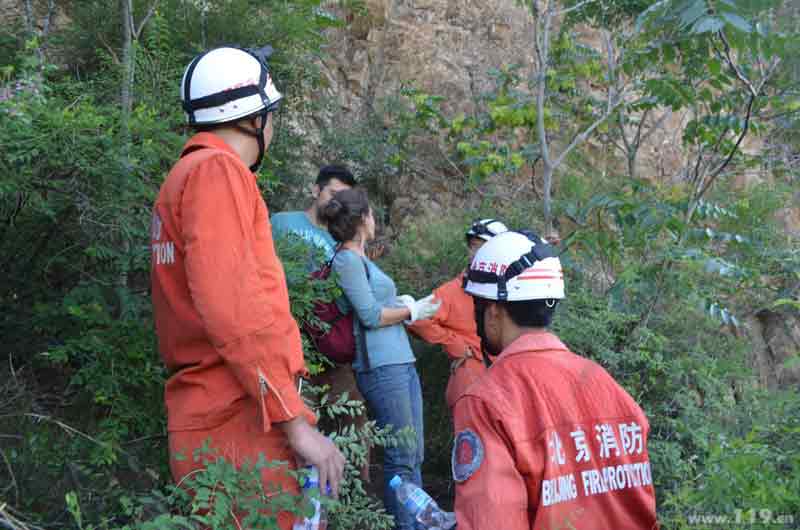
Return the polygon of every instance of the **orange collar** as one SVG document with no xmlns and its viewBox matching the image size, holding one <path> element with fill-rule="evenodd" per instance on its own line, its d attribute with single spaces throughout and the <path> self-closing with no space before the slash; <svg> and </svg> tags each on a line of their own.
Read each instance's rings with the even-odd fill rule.
<svg viewBox="0 0 800 530">
<path fill-rule="evenodd" d="M 181 157 L 200 148 L 212 148 L 222 150 L 239 158 L 238 154 L 222 139 L 218 136 L 210 132 L 200 132 L 191 137 L 184 146 L 181 153 Z"/>
<path fill-rule="evenodd" d="M 561 341 L 558 337 L 548 331 L 543 332 L 523 334 L 505 348 L 498 357 L 498 360 L 521 353 L 527 353 L 543 351 L 551 351 L 555 350 L 570 351 Z"/>
</svg>

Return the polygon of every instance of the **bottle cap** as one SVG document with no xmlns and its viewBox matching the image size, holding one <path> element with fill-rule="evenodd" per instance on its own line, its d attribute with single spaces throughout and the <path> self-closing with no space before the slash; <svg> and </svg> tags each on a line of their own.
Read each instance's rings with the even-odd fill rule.
<svg viewBox="0 0 800 530">
<path fill-rule="evenodd" d="M 402 482 L 402 478 L 397 475 L 395 475 L 390 481 L 389 485 L 394 489 L 397 489 Z"/>
</svg>

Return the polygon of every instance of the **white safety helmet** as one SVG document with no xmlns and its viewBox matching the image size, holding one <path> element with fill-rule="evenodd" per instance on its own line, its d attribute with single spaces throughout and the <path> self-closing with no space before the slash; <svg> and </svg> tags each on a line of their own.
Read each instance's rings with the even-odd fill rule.
<svg viewBox="0 0 800 530">
<path fill-rule="evenodd" d="M 506 225 L 495 219 L 490 218 L 486 219 L 478 220 L 472 224 L 465 234 L 467 239 L 474 238 L 479 238 L 486 241 L 497 235 L 508 231 Z"/>
<path fill-rule="evenodd" d="M 272 52 L 270 45 L 259 49 L 244 49 L 232 47 L 222 47 L 210 50 L 197 56 L 187 67 L 181 83 L 181 97 L 190 125 L 219 124 L 233 121 L 263 111 L 270 112 L 276 109 L 283 96 L 274 85 L 267 61 Z"/>
<path fill-rule="evenodd" d="M 478 251 L 469 268 L 465 290 L 469 295 L 488 300 L 513 302 L 532 300 L 556 300 L 565 298 L 563 273 L 560 261 L 551 245 L 534 233 L 506 232 L 489 239 Z"/>
</svg>

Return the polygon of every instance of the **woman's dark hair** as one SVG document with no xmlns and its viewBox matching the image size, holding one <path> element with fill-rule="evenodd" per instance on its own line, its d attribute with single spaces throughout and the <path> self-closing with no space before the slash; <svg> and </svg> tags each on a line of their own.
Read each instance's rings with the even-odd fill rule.
<svg viewBox="0 0 800 530">
<path fill-rule="evenodd" d="M 335 240 L 341 243 L 353 240 L 364 221 L 364 217 L 369 214 L 370 208 L 366 191 L 360 188 L 353 188 L 340 191 L 334 194 L 332 199 L 322 208 L 321 215 L 322 220 L 327 224 L 328 230 Z"/>
</svg>

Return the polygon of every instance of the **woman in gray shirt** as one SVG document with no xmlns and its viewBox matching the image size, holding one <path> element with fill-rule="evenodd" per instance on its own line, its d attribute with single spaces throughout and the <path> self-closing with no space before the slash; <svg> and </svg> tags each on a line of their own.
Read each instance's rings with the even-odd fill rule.
<svg viewBox="0 0 800 530">
<path fill-rule="evenodd" d="M 358 387 L 367 402 L 371 414 L 380 428 L 391 424 L 397 430 L 410 427 L 415 431 L 415 445 L 400 444 L 396 447 L 387 447 L 384 452 L 384 503 L 387 511 L 395 517 L 396 529 L 411 530 L 414 526 L 412 518 L 398 501 L 388 483 L 395 474 L 420 486 L 424 443 L 421 387 L 415 365 L 415 359 L 403 322 L 429 318 L 436 312 L 440 304 L 431 297 L 417 301 L 408 296 L 398 298 L 394 281 L 366 256 L 364 249 L 366 243 L 374 237 L 375 223 L 365 190 L 356 188 L 337 192 L 321 213 L 330 233 L 339 244 L 333 262 L 333 269 L 344 295 L 339 303 L 343 312 L 355 311 L 354 328 L 358 353 L 353 364 Z"/>
</svg>

